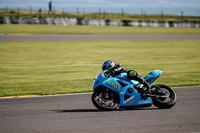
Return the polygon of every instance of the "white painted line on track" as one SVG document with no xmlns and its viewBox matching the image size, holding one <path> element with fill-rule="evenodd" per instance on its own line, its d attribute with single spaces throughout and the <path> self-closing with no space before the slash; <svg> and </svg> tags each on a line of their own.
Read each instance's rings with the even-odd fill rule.
<svg viewBox="0 0 200 133">
<path fill-rule="evenodd" d="M 62 94 L 50 95 L 46 95 L 34 96 L 37 97 L 50 97 L 63 96 L 67 96 L 80 95 L 85 95 L 92 94 L 92 92 L 87 92 L 89 93 L 74 93 L 66 94 Z"/>
<path fill-rule="evenodd" d="M 52 97 L 63 96 L 67 96 L 80 95 L 88 95 L 93 93 L 91 92 L 87 92 L 89 93 L 77 93 L 63 94 L 47 95 L 42 95 L 28 96 L 11 96 L 7 97 L 3 98 L 5 97 L 0 97 L 0 101 L 2 99 L 15 99 L 26 98 L 30 98 L 43 97 Z"/>
<path fill-rule="evenodd" d="M 189 88 L 187 87 L 192 88 L 200 88 L 200 86 L 185 86 L 181 87 L 170 87 L 173 88 Z"/>
<path fill-rule="evenodd" d="M 29 98 L 44 97 L 55 97 L 59 96 L 57 97 L 62 96 L 68 96 L 83 95 L 88 95 L 93 93 L 94 92 L 90 92 L 86 93 L 77 93 L 63 94 L 48 95 L 40 95 L 36 96 L 38 95 L 34 96 L 15 96 L 7 97 L 3 98 L 5 97 L 0 97 L 0 101 L 2 99 L 14 99 L 25 98 Z M 200 86 L 184 86 L 182 87 L 170 87 L 173 88 L 177 89 L 176 88 L 178 89 L 179 88 L 189 88 L 187 87 L 194 88 L 200 88 Z"/>
</svg>

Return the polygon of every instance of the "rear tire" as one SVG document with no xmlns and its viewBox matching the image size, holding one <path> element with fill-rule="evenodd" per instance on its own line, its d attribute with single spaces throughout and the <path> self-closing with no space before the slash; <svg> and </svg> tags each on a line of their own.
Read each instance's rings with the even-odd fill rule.
<svg viewBox="0 0 200 133">
<path fill-rule="evenodd" d="M 119 105 L 119 97 L 117 93 L 113 91 L 109 90 L 108 89 L 108 93 L 107 91 L 109 97 L 107 98 L 105 98 L 105 94 L 106 90 L 105 88 L 100 88 L 96 90 L 95 90 L 93 94 L 92 95 L 91 100 L 92 98 L 92 103 L 93 103 L 95 107 L 102 111 L 109 111 L 116 110 L 116 109 Z"/>
<path fill-rule="evenodd" d="M 163 90 L 167 91 L 169 93 L 169 97 L 168 98 L 156 97 L 152 97 L 153 104 L 157 107 L 161 109 L 168 109 L 172 107 L 176 104 L 177 98 L 175 91 L 171 88 L 165 85 L 159 84 L 155 85 L 154 86 L 154 87 L 158 87 Z"/>
</svg>

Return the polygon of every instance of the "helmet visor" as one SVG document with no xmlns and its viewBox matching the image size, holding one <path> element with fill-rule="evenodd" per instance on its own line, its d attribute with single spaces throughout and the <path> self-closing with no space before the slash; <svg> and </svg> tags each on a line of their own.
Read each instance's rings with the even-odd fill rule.
<svg viewBox="0 0 200 133">
<path fill-rule="evenodd" d="M 108 73 L 113 67 L 114 69 L 115 64 L 113 62 L 110 67 L 107 71 Z"/>
</svg>

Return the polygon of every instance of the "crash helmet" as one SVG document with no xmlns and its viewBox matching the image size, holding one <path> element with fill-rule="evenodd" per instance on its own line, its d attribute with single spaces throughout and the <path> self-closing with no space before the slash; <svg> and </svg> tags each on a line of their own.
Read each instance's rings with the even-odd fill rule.
<svg viewBox="0 0 200 133">
<path fill-rule="evenodd" d="M 105 61 L 102 65 L 102 71 L 108 70 L 106 71 L 109 72 L 113 67 L 114 69 L 115 63 L 113 61 L 109 60 Z"/>
</svg>

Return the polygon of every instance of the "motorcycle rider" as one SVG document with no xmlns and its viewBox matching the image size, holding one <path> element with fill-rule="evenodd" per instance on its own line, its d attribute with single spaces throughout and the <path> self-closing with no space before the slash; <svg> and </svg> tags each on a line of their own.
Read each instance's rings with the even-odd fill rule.
<svg viewBox="0 0 200 133">
<path fill-rule="evenodd" d="M 105 74 L 108 76 L 112 76 L 113 77 L 121 73 L 125 72 L 127 73 L 127 77 L 132 80 L 136 80 L 145 86 L 143 87 L 137 87 L 141 89 L 139 91 L 144 94 L 145 93 L 154 93 L 150 91 L 151 85 L 148 84 L 147 81 L 144 80 L 144 79 L 139 72 L 137 72 L 134 70 L 127 70 L 120 64 L 115 64 L 113 61 L 109 60 L 108 60 L 106 61 L 102 64 L 102 69 L 103 71 L 107 70 Z M 160 94 L 164 93 L 161 91 L 157 91 L 157 93 L 162 93 Z"/>
</svg>

